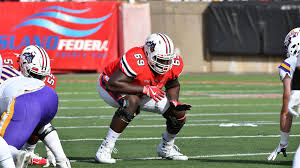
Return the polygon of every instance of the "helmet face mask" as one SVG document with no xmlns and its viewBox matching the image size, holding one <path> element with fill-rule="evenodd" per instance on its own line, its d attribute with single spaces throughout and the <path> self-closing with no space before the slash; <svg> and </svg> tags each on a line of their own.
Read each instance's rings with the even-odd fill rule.
<svg viewBox="0 0 300 168">
<path fill-rule="evenodd" d="M 38 46 L 34 45 L 31 45 L 24 48 L 21 55 L 20 56 L 20 69 L 23 75 L 27 77 L 30 77 L 42 80 L 48 75 L 49 75 L 51 70 L 50 65 L 50 60 L 48 55 L 44 49 Z"/>
<path fill-rule="evenodd" d="M 174 46 L 172 41 L 167 35 L 159 33 L 155 33 L 157 34 L 151 34 L 146 40 L 144 47 L 144 51 L 147 57 L 150 68 L 154 71 L 159 74 L 164 74 L 169 71 L 172 67 L 174 56 L 175 58 Z"/>
<path fill-rule="evenodd" d="M 298 56 L 300 52 L 300 28 L 296 28 L 292 30 L 287 34 L 286 38 L 285 36 L 284 46 L 286 54 L 287 57 L 296 56 Z"/>
</svg>

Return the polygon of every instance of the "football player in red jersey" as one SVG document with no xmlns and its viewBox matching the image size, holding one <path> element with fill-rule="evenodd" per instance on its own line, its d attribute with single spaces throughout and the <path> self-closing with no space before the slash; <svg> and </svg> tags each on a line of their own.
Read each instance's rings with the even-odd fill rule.
<svg viewBox="0 0 300 168">
<path fill-rule="evenodd" d="M 9 52 L 2 54 L 3 62 L 4 65 L 9 65 L 22 72 L 23 76 L 35 78 L 43 81 L 48 86 L 54 89 L 56 88 L 56 84 L 57 80 L 55 76 L 51 72 L 50 59 L 46 51 L 42 48 L 36 45 L 29 45 L 23 49 L 21 55 L 14 53 Z M 57 164 L 64 164 L 66 157 L 63 150 L 57 133 L 55 128 L 49 122 L 43 129 L 43 131 L 39 130 L 35 131 L 34 133 L 23 147 L 23 151 L 24 150 L 33 154 L 30 155 L 34 156 L 33 152 L 39 139 L 41 139 L 46 145 L 44 138 L 48 134 L 51 136 L 47 136 L 48 139 L 51 138 L 52 147 L 54 143 L 54 145 L 56 150 L 51 152 L 51 150 L 45 145 L 47 156 L 47 161 L 40 157 L 36 155 L 35 159 L 32 160 L 32 164 L 41 165 L 46 165 L 47 167 L 52 163 L 55 167 L 57 162 L 63 162 Z"/>
<path fill-rule="evenodd" d="M 95 161 L 102 163 L 116 163 L 115 159 L 111 158 L 111 154 L 114 148 L 116 141 L 122 132 L 135 116 L 139 114 L 140 110 L 158 113 L 162 115 L 166 120 L 166 131 L 163 133 L 161 141 L 157 148 L 157 152 L 160 157 L 175 160 L 188 160 L 188 157 L 179 152 L 174 144 L 175 138 L 185 123 L 186 115 L 186 111 L 191 109 L 191 105 L 178 102 L 180 88 L 180 84 L 178 78 L 183 69 L 183 62 L 181 57 L 176 55 L 174 51 L 174 46 L 172 41 L 166 34 L 159 33 L 149 35 L 143 47 L 135 47 L 129 50 L 125 55 L 106 66 L 103 73 L 100 74 L 98 81 L 98 89 L 99 95 L 103 98 L 105 102 L 114 107 L 118 108 L 113 117 L 106 137 L 103 141 L 96 154 Z M 165 91 L 161 90 L 165 87 Z"/>
</svg>

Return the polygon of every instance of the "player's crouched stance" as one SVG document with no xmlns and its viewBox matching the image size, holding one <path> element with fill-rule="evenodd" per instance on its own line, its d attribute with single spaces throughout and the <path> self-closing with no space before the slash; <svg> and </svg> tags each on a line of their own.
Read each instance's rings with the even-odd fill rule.
<svg viewBox="0 0 300 168">
<path fill-rule="evenodd" d="M 162 139 L 157 148 L 157 152 L 160 157 L 173 160 L 188 160 L 188 157 L 178 151 L 178 147 L 174 144 L 175 138 L 185 123 L 186 117 L 186 111 L 190 110 L 191 106 L 187 104 L 182 104 L 178 102 L 180 87 L 178 78 L 182 71 L 183 67 L 182 59 L 174 53 L 174 46 L 172 41 L 166 34 L 157 33 L 149 36 L 146 41 L 144 47 L 135 47 L 129 50 L 124 56 L 108 65 L 99 77 L 98 84 L 98 89 L 99 95 L 103 98 L 105 102 L 114 107 L 118 108 L 113 117 L 106 137 L 103 141 L 96 154 L 95 161 L 102 163 L 115 163 L 116 159 L 110 158 L 114 149 L 115 143 L 122 132 L 126 127 L 140 112 L 140 110 L 162 114 L 166 121 L 167 128 L 163 134 Z M 166 90 L 166 94 L 162 89 L 164 86 Z"/>
<path fill-rule="evenodd" d="M 61 160 L 57 160 L 56 168 L 71 168 L 70 164 L 63 151 L 58 145 L 55 140 L 54 131 L 49 125 L 49 122 L 55 117 L 58 107 L 58 97 L 55 90 L 45 85 L 43 81 L 37 79 L 25 77 L 17 70 L 10 66 L 4 66 L 2 70 L 0 90 L 0 112 L 1 116 L 0 123 L 0 134 L 7 143 L 9 145 L 14 147 L 18 152 L 32 134 L 33 132 L 37 132 L 40 136 L 42 140 L 51 150 Z M 27 159 L 31 159 L 30 153 L 24 151 L 18 154 L 17 153 L 16 167 L 27 167 L 30 161 Z"/>
</svg>

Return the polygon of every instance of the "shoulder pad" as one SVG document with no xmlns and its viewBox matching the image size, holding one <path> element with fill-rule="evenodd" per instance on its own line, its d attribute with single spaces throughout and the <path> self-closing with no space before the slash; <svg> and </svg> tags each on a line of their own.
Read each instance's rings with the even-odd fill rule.
<svg viewBox="0 0 300 168">
<path fill-rule="evenodd" d="M 44 81 L 45 85 L 46 85 L 54 89 L 56 88 L 57 79 L 56 78 L 54 75 L 55 74 L 49 73 L 51 74 L 47 76 Z"/>
<path fill-rule="evenodd" d="M 1 54 L 3 62 L 3 65 L 7 65 L 12 66 L 16 69 L 19 70 L 19 54 L 11 52 L 6 52 L 2 54 Z"/>
<path fill-rule="evenodd" d="M 147 61 L 144 54 L 143 49 L 139 47 L 134 47 L 136 48 L 133 48 L 124 54 L 120 62 L 120 68 L 124 74 L 125 74 L 129 77 L 134 78 L 140 74 L 145 70 L 146 66 L 148 66 Z"/>
<path fill-rule="evenodd" d="M 171 70 L 173 75 L 173 78 L 178 78 L 180 75 L 182 73 L 184 64 L 183 63 L 183 59 L 178 55 L 176 55 L 175 59 L 174 57 L 173 65 Z"/>
</svg>

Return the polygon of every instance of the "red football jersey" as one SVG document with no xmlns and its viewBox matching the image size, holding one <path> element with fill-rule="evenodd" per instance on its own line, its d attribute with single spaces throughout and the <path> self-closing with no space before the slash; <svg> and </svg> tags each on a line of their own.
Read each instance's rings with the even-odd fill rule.
<svg viewBox="0 0 300 168">
<path fill-rule="evenodd" d="M 3 52 L 5 53 L 1 53 L 2 58 L 3 62 L 3 65 L 7 65 L 12 66 L 16 69 L 19 70 L 19 54 L 11 52 Z"/>
<path fill-rule="evenodd" d="M 19 54 L 11 52 L 3 52 L 5 53 L 1 53 L 1 56 L 3 61 L 3 65 L 7 65 L 12 66 L 16 69 L 20 71 L 19 62 Z M 49 74 L 44 80 L 44 83 L 48 86 L 54 89 L 56 88 L 56 84 L 57 80 L 55 76 L 51 73 L 50 72 L 50 76 Z"/>
<path fill-rule="evenodd" d="M 135 47 L 131 49 L 124 55 L 124 56 L 114 61 L 107 66 L 105 67 L 104 72 L 106 75 L 110 77 L 117 69 L 119 69 L 126 75 L 131 78 L 134 78 L 133 83 L 133 84 L 143 86 L 157 86 L 162 89 L 165 85 L 167 81 L 176 79 L 181 73 L 183 69 L 183 61 L 181 57 L 177 55 L 174 59 L 173 65 L 171 69 L 167 73 L 162 75 L 160 74 L 155 75 L 148 63 L 147 59 L 145 55 L 142 47 Z"/>
<path fill-rule="evenodd" d="M 54 74 L 50 73 L 50 75 L 49 75 L 44 79 L 44 83 L 48 86 L 54 89 L 56 88 L 57 79 Z"/>
</svg>

